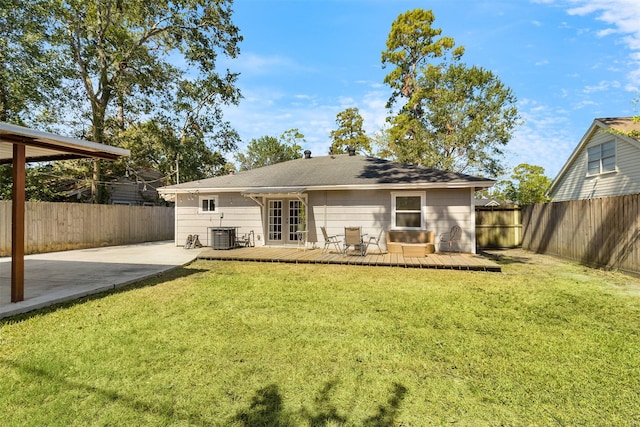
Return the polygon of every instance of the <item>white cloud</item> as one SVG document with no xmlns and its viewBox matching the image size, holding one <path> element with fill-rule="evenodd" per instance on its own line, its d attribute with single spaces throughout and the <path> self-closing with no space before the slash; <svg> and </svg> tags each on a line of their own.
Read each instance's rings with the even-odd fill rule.
<svg viewBox="0 0 640 427">
<path fill-rule="evenodd" d="M 620 88 L 621 86 L 620 82 L 614 81 L 601 81 L 598 85 L 592 86 L 586 86 L 583 90 L 583 92 L 588 94 L 589 93 L 599 92 L 608 90 L 612 88 Z"/>
<path fill-rule="evenodd" d="M 387 112 L 385 106 L 389 93 L 384 90 L 370 90 L 355 96 L 339 96 L 335 98 L 323 99 L 313 95 L 299 93 L 288 96 L 277 90 L 267 87 L 259 88 L 243 89 L 245 97 L 238 106 L 232 106 L 225 109 L 225 118 L 230 121 L 239 133 L 242 140 L 239 149 L 243 150 L 250 140 L 267 135 L 276 137 L 288 129 L 297 128 L 305 135 L 306 142 L 303 148 L 311 150 L 314 156 L 327 155 L 330 145 L 330 132 L 336 128 L 335 120 L 338 113 L 349 107 L 357 107 L 364 120 L 364 127 L 368 134 L 372 135 L 384 126 Z"/>
<path fill-rule="evenodd" d="M 569 7 L 567 11 L 570 15 L 586 16 L 587 15 L 596 14 L 596 19 L 612 27 L 598 31 L 597 36 L 604 37 L 615 35 L 623 35 L 620 40 L 631 50 L 630 59 L 637 64 L 634 66 L 640 66 L 640 1 L 636 0 L 569 0 Z M 631 72 L 628 76 L 631 86 L 636 86 L 640 85 L 640 75 L 636 72 Z"/>
<path fill-rule="evenodd" d="M 519 111 L 524 123 L 516 131 L 506 150 L 507 171 L 521 163 L 526 163 L 545 167 L 545 175 L 553 178 L 560 169 L 577 143 L 569 130 L 570 119 L 567 111 L 549 106 L 532 99 L 523 99 L 518 104 Z"/>
<path fill-rule="evenodd" d="M 228 67 L 234 71 L 239 72 L 243 75 L 252 76 L 257 76 L 275 73 L 281 74 L 285 71 L 291 73 L 298 73 L 302 72 L 309 73 L 314 73 L 317 71 L 310 67 L 300 64 L 292 58 L 280 55 L 261 55 L 250 52 L 243 52 L 238 58 L 232 59 L 221 58 L 221 65 Z"/>
</svg>

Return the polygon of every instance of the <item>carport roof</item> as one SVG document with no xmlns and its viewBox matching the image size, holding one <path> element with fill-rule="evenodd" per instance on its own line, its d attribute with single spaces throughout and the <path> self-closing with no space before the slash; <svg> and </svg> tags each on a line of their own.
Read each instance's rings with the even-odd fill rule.
<svg viewBox="0 0 640 427">
<path fill-rule="evenodd" d="M 0 122 L 0 164 L 10 164 L 13 160 L 13 144 L 20 144 L 25 146 L 26 162 L 35 162 L 59 160 L 73 159 L 90 157 L 108 160 L 115 160 L 120 157 L 129 155 L 129 150 L 69 137 L 62 136 L 46 132 L 26 128 L 21 126 Z"/>
</svg>

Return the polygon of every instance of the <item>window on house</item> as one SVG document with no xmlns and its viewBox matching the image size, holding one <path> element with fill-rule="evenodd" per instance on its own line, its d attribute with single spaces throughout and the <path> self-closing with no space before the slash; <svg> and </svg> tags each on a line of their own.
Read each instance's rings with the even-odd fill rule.
<svg viewBox="0 0 640 427">
<path fill-rule="evenodd" d="M 392 193 L 392 228 L 397 229 L 420 229 L 424 228 L 424 217 L 422 208 L 425 204 L 424 199 L 424 193 L 416 192 L 401 192 L 396 193 Z"/>
<path fill-rule="evenodd" d="M 616 170 L 616 162 L 615 141 L 609 141 L 609 142 L 601 144 L 588 148 L 588 175 L 593 175 Z"/>
<path fill-rule="evenodd" d="M 217 196 L 208 196 L 206 197 L 200 197 L 200 201 L 199 212 L 202 213 L 209 213 L 216 212 L 216 209 L 218 205 L 218 200 Z"/>
</svg>

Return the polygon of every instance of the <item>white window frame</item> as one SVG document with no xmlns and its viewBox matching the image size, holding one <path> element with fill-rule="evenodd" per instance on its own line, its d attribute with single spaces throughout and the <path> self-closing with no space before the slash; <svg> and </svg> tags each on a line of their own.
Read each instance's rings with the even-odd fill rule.
<svg viewBox="0 0 640 427">
<path fill-rule="evenodd" d="M 615 140 L 611 140 L 606 142 L 589 147 L 587 147 L 587 176 L 594 176 L 603 174 L 612 173 L 617 171 L 617 145 Z M 604 146 L 608 144 L 613 144 L 613 154 L 605 157 L 602 155 Z M 612 170 L 604 170 L 603 165 L 605 159 L 611 159 L 612 157 L 614 166 Z M 596 161 L 598 161 L 598 172 L 590 172 L 589 164 Z M 592 159 L 589 151 L 594 149 L 598 149 L 598 153 L 597 157 Z"/>
<path fill-rule="evenodd" d="M 399 192 L 391 192 L 391 229 L 400 230 L 421 230 L 425 229 L 425 206 L 426 196 L 425 192 L 413 191 L 403 191 Z M 396 223 L 396 214 L 399 212 L 416 212 L 414 211 L 398 211 L 396 208 L 396 197 L 420 197 L 420 227 L 414 227 L 398 226 Z"/>
<path fill-rule="evenodd" d="M 217 195 L 208 195 L 206 196 L 199 196 L 198 213 L 201 214 L 209 214 L 218 212 L 219 208 L 219 199 Z M 202 206 L 204 201 L 210 201 L 213 200 L 214 204 L 214 209 L 212 210 L 204 210 Z M 210 205 L 210 203 L 207 204 Z"/>
</svg>

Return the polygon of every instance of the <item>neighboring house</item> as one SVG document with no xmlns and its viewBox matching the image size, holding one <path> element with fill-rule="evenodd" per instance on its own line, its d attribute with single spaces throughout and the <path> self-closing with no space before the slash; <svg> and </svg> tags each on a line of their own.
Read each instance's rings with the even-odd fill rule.
<svg viewBox="0 0 640 427">
<path fill-rule="evenodd" d="M 165 206 L 166 202 L 158 196 L 157 188 L 165 184 L 164 176 L 156 170 L 143 168 L 129 169 L 124 176 L 107 176 L 105 186 L 107 189 L 109 197 L 108 204 L 135 206 Z M 69 182 L 69 188 L 65 193 L 67 201 L 74 202 L 89 202 L 91 199 L 91 191 L 90 182 L 86 181 L 75 180 Z"/>
<path fill-rule="evenodd" d="M 626 136 L 630 132 L 640 132 L 640 124 L 631 117 L 621 118 L 601 118 L 594 121 L 552 183 L 548 193 L 553 201 L 578 200 L 640 193 L 640 133 L 633 136 Z"/>
<path fill-rule="evenodd" d="M 449 231 L 452 225 L 462 226 L 463 235 L 460 245 L 462 251 L 475 253 L 475 222 L 474 191 L 493 186 L 493 180 L 397 163 L 380 159 L 349 154 L 332 156 L 314 157 L 307 150 L 303 158 L 238 173 L 159 188 L 159 192 L 166 200 L 175 202 L 176 216 L 176 245 L 183 245 L 189 235 L 198 235 L 203 246 L 211 246 L 211 230 L 218 227 L 237 227 L 238 235 L 254 231 L 256 245 L 281 246 L 296 245 L 299 239 L 298 224 L 306 222 L 308 242 L 324 242 L 320 227 L 325 226 L 329 234 L 344 234 L 344 226 L 359 226 L 370 236 L 378 236 L 382 230 L 431 230 L 437 235 Z"/>
<path fill-rule="evenodd" d="M 493 198 L 488 199 L 482 198 L 476 198 L 475 201 L 475 206 L 478 207 L 498 207 L 502 205 L 503 203 L 497 199 Z"/>
<path fill-rule="evenodd" d="M 152 169 L 136 168 L 127 172 L 126 176 L 117 177 L 115 181 L 111 181 L 106 184 L 110 197 L 110 204 L 137 206 L 146 206 L 165 205 L 164 201 L 158 195 L 157 188 L 164 185 L 164 179 L 161 173 Z"/>
</svg>

